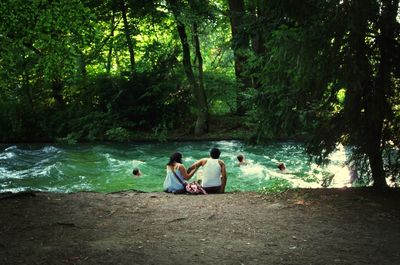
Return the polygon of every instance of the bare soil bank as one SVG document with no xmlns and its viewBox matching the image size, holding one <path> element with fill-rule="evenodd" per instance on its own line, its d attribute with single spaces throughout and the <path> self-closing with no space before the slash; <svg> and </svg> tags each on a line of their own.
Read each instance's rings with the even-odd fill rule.
<svg viewBox="0 0 400 265">
<path fill-rule="evenodd" d="M 233 193 L 206 196 L 176 195 L 161 193 L 139 193 L 133 191 L 109 194 L 91 193 L 62 194 L 38 193 L 15 196 L 3 196 L 0 200 L 0 264 L 281 264 L 378 264 L 400 264 L 400 190 L 395 190 L 385 193 L 376 193 L 367 189 L 349 189 L 343 190 L 320 189 L 291 191 L 279 196 L 267 196 L 254 193 Z"/>
</svg>

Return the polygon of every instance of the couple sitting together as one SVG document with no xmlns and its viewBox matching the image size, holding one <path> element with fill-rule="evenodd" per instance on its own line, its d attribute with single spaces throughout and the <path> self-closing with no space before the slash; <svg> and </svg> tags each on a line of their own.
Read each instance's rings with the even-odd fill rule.
<svg viewBox="0 0 400 265">
<path fill-rule="evenodd" d="M 167 164 L 167 174 L 164 183 L 164 191 L 174 193 L 185 193 L 185 181 L 190 179 L 200 167 L 203 167 L 202 175 L 199 182 L 204 190 L 208 193 L 224 193 L 227 179 L 226 168 L 224 162 L 219 159 L 220 155 L 220 151 L 217 147 L 210 150 L 210 157 L 201 159 L 194 163 L 186 170 L 182 163 L 182 154 L 178 152 L 174 153 Z"/>
</svg>

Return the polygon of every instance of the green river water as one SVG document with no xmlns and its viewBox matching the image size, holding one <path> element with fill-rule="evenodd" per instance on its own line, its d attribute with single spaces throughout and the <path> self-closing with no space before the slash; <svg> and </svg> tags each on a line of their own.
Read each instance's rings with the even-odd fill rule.
<svg viewBox="0 0 400 265">
<path fill-rule="evenodd" d="M 30 190 L 65 193 L 83 191 L 112 192 L 132 189 L 144 191 L 162 191 L 162 187 L 165 176 L 165 165 L 173 152 L 178 151 L 183 154 L 183 163 L 187 167 L 198 159 L 209 156 L 209 150 L 213 147 L 218 147 L 221 151 L 221 159 L 226 162 L 228 176 L 227 191 L 258 191 L 266 188 L 271 189 L 282 187 L 302 187 L 321 188 L 321 183 L 325 176 L 336 174 L 329 187 L 340 187 L 349 186 L 349 170 L 343 166 L 346 159 L 345 149 L 339 150 L 331 156 L 332 163 L 327 167 L 323 168 L 309 162 L 301 143 L 293 142 L 276 142 L 271 144 L 254 146 L 245 144 L 239 141 L 209 141 L 204 142 L 135 143 L 121 144 L 79 144 L 75 145 L 39 144 L 0 144 L 0 192 L 16 192 Z M 236 157 L 239 153 L 244 154 L 249 165 L 238 167 Z M 133 177 L 131 172 L 134 167 L 139 167 L 142 172 L 142 177 Z M 285 174 L 280 172 L 277 167 L 278 161 L 286 164 L 287 170 Z"/>
</svg>

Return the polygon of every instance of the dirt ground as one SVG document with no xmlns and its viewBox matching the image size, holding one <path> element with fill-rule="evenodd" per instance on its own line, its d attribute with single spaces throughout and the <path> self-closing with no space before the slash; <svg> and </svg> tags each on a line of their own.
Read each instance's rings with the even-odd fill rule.
<svg viewBox="0 0 400 265">
<path fill-rule="evenodd" d="M 161 193 L 141 193 L 133 191 L 109 194 L 91 193 L 60 194 L 50 193 L 28 193 L 10 196 L 6 194 L 0 197 L 0 264 L 189 264 L 345 264 L 400 265 L 400 189 L 385 193 L 376 193 L 367 189 L 317 189 L 290 191 L 278 196 L 268 196 L 255 193 L 231 193 L 215 195 L 177 195 Z"/>
</svg>

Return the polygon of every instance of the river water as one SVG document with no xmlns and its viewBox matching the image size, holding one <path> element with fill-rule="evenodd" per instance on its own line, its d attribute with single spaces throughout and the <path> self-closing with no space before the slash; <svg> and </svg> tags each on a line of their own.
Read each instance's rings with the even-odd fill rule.
<svg viewBox="0 0 400 265">
<path fill-rule="evenodd" d="M 330 165 L 323 168 L 309 162 L 303 144 L 295 142 L 277 142 L 266 145 L 248 145 L 239 141 L 208 141 L 204 142 L 135 143 L 121 144 L 89 144 L 63 145 L 53 144 L 49 145 L 39 144 L 4 144 L 0 146 L 0 192 L 16 192 L 30 190 L 65 193 L 83 191 L 112 192 L 133 189 L 144 191 L 162 191 L 162 186 L 165 175 L 165 165 L 173 152 L 178 151 L 183 154 L 183 163 L 187 168 L 198 159 L 209 156 L 209 151 L 213 146 L 221 150 L 221 159 L 226 162 L 228 176 L 227 191 L 255 191 L 280 187 L 303 187 L 320 188 L 325 177 L 335 175 L 329 187 L 339 187 L 350 186 L 349 181 L 350 176 L 348 168 L 343 166 L 346 159 L 346 153 L 343 148 L 332 155 Z M 236 158 L 237 154 L 244 154 L 249 165 L 238 167 Z M 142 177 L 132 177 L 132 170 L 135 166 L 141 169 Z M 285 173 L 280 172 L 276 165 L 280 162 L 284 162 L 287 168 Z"/>
</svg>

